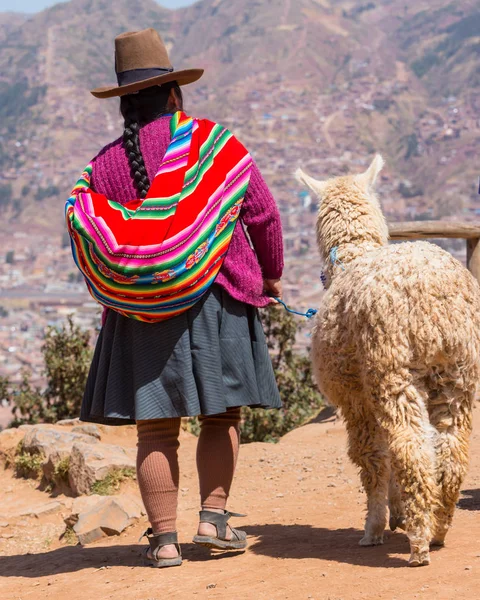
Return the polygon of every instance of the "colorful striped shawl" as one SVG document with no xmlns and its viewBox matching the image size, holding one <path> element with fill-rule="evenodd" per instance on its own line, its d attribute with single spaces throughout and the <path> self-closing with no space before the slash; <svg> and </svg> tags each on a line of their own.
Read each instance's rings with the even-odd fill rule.
<svg viewBox="0 0 480 600">
<path fill-rule="evenodd" d="M 171 119 L 171 142 L 158 172 L 145 199 L 120 204 L 90 190 L 92 163 L 87 166 L 66 204 L 66 220 L 71 239 L 74 260 L 84 276 L 91 295 L 100 303 L 128 317 L 147 322 L 157 322 L 173 317 L 189 309 L 203 296 L 218 274 L 228 249 L 250 179 L 252 160 L 248 152 L 228 130 L 210 121 L 193 119 L 178 111 Z"/>
</svg>

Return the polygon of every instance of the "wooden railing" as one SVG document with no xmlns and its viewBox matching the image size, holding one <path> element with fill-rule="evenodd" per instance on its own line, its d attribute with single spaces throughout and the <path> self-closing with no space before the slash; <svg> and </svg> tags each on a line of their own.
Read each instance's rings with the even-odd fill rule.
<svg viewBox="0 0 480 600">
<path fill-rule="evenodd" d="M 416 221 L 414 222 L 402 222 L 391 224 L 389 228 L 390 232 L 390 239 L 399 241 L 435 238 L 436 239 L 447 238 L 466 239 L 467 261 L 467 267 L 480 283 L 480 226 L 472 223 L 460 222 L 424 221 Z"/>
</svg>

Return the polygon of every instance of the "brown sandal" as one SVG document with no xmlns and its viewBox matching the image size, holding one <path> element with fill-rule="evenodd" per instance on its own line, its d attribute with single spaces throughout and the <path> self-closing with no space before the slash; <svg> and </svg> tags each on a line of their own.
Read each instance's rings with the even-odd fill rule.
<svg viewBox="0 0 480 600">
<path fill-rule="evenodd" d="M 182 564 L 182 559 L 181 548 L 178 542 L 178 537 L 176 532 L 165 533 L 161 534 L 153 534 L 153 530 L 150 528 L 140 537 L 139 542 L 146 536 L 149 541 L 150 547 L 144 549 L 144 558 L 146 563 L 157 568 L 161 568 L 179 566 Z M 158 558 L 158 552 L 163 547 L 172 544 L 176 546 L 178 552 L 178 556 L 174 558 Z M 149 549 L 151 552 L 151 557 L 148 556 Z"/>
<path fill-rule="evenodd" d="M 217 537 L 196 535 L 193 539 L 193 543 L 213 549 L 224 550 L 241 550 L 247 548 L 247 534 L 243 531 L 231 528 L 232 536 L 232 540 L 227 540 L 227 522 L 232 517 L 245 517 L 246 515 L 226 511 L 222 514 L 206 510 L 200 511 L 200 523 L 208 523 L 214 525 L 217 530 Z"/>
</svg>

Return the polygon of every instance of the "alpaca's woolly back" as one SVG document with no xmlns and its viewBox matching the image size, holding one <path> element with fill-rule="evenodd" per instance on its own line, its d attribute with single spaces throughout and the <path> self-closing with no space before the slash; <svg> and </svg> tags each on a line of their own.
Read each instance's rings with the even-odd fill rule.
<svg viewBox="0 0 480 600">
<path fill-rule="evenodd" d="M 451 368 L 454 362 L 460 368 L 477 368 L 480 355 L 480 288 L 476 280 L 457 260 L 437 246 L 426 242 L 414 242 L 382 247 L 357 259 L 344 271 L 337 273 L 330 288 L 323 299 L 317 322 L 317 331 L 314 337 L 321 337 L 332 349 L 336 344 L 339 355 L 335 360 L 348 360 L 356 363 L 358 370 L 356 375 L 362 381 L 375 386 L 374 379 L 390 372 L 400 372 L 405 369 L 421 377 L 428 376 L 434 369 Z M 322 360 L 328 362 L 328 355 L 322 351 Z M 347 347 L 349 352 L 340 357 Z"/>
</svg>

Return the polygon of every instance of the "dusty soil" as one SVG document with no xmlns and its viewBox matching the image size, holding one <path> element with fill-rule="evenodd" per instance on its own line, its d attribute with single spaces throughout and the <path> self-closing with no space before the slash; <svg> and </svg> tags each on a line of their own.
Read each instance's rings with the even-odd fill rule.
<svg viewBox="0 0 480 600">
<path fill-rule="evenodd" d="M 432 566 L 416 569 L 407 568 L 408 544 L 404 533 L 387 533 L 384 547 L 362 548 L 357 545 L 362 531 L 365 498 L 355 471 L 346 456 L 346 437 L 342 423 L 331 420 L 306 426 L 289 434 L 278 445 L 254 444 L 243 447 L 230 506 L 232 510 L 248 513 L 248 518 L 234 522 L 245 527 L 250 537 L 250 547 L 246 553 L 214 555 L 190 543 L 197 520 L 197 485 L 194 464 L 195 439 L 187 434 L 182 437 L 181 456 L 182 471 L 179 528 L 185 561 L 182 567 L 162 571 L 142 566 L 138 539 L 147 522 L 139 523 L 122 534 L 87 547 L 69 546 L 58 539 L 63 530 L 62 515 L 68 513 L 70 498 L 59 496 L 55 499 L 63 505 L 55 513 L 36 518 L 24 514 L 31 508 L 52 500 L 46 493 L 38 490 L 38 483 L 13 478 L 10 470 L 0 470 L 0 596 L 2 600 L 53 599 L 72 600 L 99 599 L 158 600 L 168 598 L 338 600 L 476 599 L 480 597 L 480 436 L 480 407 L 475 414 L 476 433 L 472 439 L 471 467 L 446 547 L 432 553 Z M 135 445 L 133 428 L 109 430 L 104 441 Z M 126 489 L 135 490 L 135 482 L 129 482 Z"/>
</svg>

